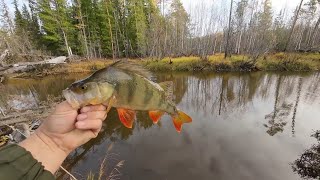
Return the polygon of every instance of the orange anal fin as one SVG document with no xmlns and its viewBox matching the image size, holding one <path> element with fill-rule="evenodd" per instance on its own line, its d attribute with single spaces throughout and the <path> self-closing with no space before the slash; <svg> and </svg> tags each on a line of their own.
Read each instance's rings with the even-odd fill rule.
<svg viewBox="0 0 320 180">
<path fill-rule="evenodd" d="M 136 115 L 135 111 L 127 109 L 123 109 L 119 108 L 117 109 L 120 121 L 122 122 L 124 126 L 128 128 L 132 128 L 134 119 L 135 119 Z"/>
<path fill-rule="evenodd" d="M 162 116 L 163 116 L 164 112 L 160 111 L 149 111 L 149 116 L 153 121 L 156 125 L 157 124 Z"/>
<path fill-rule="evenodd" d="M 182 125 L 185 123 L 190 123 L 192 122 L 192 118 L 183 112 L 182 111 L 178 111 L 177 115 L 172 116 L 173 122 L 175 127 L 178 132 L 181 132 L 182 128 Z"/>
</svg>

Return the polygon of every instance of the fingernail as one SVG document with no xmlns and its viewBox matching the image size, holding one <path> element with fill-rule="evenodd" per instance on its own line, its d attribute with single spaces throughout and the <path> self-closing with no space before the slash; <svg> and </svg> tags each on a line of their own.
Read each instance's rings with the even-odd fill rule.
<svg viewBox="0 0 320 180">
<path fill-rule="evenodd" d="M 90 107 L 83 107 L 81 110 L 81 112 L 85 113 L 86 112 L 90 111 Z"/>
<path fill-rule="evenodd" d="M 77 116 L 77 120 L 80 121 L 84 120 L 88 117 L 87 114 L 81 114 Z"/>
</svg>

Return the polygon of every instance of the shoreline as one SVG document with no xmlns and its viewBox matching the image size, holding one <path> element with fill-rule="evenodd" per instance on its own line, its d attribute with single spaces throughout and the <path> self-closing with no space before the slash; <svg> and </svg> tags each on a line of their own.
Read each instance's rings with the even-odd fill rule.
<svg viewBox="0 0 320 180">
<path fill-rule="evenodd" d="M 161 60 L 145 59 L 129 59 L 128 61 L 141 64 L 151 71 L 156 72 L 254 72 L 258 71 L 287 72 L 305 72 L 320 71 L 320 54 L 314 53 L 306 54 L 308 53 L 291 53 L 287 54 L 283 53 L 277 53 L 275 54 L 271 54 L 258 58 L 256 61 L 250 60 L 248 56 L 244 55 L 235 55 L 230 58 L 224 59 L 223 54 L 218 54 L 208 57 L 207 60 L 201 60 L 200 57 L 191 57 L 165 58 Z M 59 64 L 54 66 L 37 69 L 30 72 L 17 73 L 4 75 L 7 78 L 21 78 L 32 77 L 30 78 L 44 77 L 50 75 L 81 73 L 90 73 L 103 68 L 109 65 L 114 61 L 110 59 L 95 59 L 93 60 L 85 60 L 78 62 L 71 62 L 63 64 Z"/>
</svg>

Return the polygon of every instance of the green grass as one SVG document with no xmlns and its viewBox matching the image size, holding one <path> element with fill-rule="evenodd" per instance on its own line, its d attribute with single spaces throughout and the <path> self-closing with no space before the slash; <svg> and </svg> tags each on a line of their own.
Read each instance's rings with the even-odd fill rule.
<svg viewBox="0 0 320 180">
<path fill-rule="evenodd" d="M 170 59 L 166 58 L 162 60 L 144 60 L 143 63 L 147 68 L 153 71 L 253 71 L 257 70 L 274 71 L 313 71 L 320 70 L 320 54 L 310 53 L 311 54 L 285 53 L 278 53 L 274 54 L 270 54 L 259 58 L 254 65 L 250 60 L 249 56 L 243 55 L 233 55 L 232 57 L 224 59 L 224 54 L 218 54 L 208 57 L 208 60 L 202 60 L 198 57 L 188 57 L 172 58 L 170 63 Z"/>
<path fill-rule="evenodd" d="M 224 59 L 224 54 L 217 54 L 209 57 L 205 60 L 201 60 L 201 58 L 192 56 L 188 57 L 169 58 L 168 57 L 161 60 L 147 59 L 138 60 L 130 59 L 129 61 L 142 64 L 148 69 L 152 71 L 166 72 L 171 71 L 181 72 L 200 71 L 209 72 L 254 71 L 262 70 L 263 71 L 316 71 L 320 70 L 320 53 L 276 53 L 274 54 L 270 54 L 260 57 L 254 65 L 248 55 L 233 55 L 232 57 Z M 86 61 L 58 65 L 54 67 L 44 67 L 32 72 L 23 73 L 24 77 L 36 77 L 56 74 L 77 73 L 90 73 L 103 68 L 109 65 L 114 61 L 111 60 L 90 60 Z M 19 77 L 19 74 L 14 76 L 12 77 Z"/>
<path fill-rule="evenodd" d="M 287 54 L 283 53 L 276 53 L 278 54 L 270 55 L 267 56 L 263 59 L 259 59 L 258 63 L 257 61 L 257 66 L 261 68 L 262 70 L 273 71 L 315 71 L 320 70 L 320 54 L 312 53 L 302 53 L 304 54 L 296 53 L 291 53 Z"/>
</svg>

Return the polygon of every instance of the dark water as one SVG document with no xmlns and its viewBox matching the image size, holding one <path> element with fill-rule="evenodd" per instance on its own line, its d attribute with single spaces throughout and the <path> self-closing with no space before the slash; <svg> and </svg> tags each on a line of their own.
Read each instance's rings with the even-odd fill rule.
<svg viewBox="0 0 320 180">
<path fill-rule="evenodd" d="M 173 80 L 175 85 L 174 90 L 175 100 L 178 107 L 193 117 L 193 123 L 185 125 L 181 134 L 176 132 L 169 116 L 164 116 L 158 125 L 154 125 L 145 112 L 139 112 L 133 129 L 127 129 L 120 122 L 114 109 L 109 113 L 108 118 L 104 125 L 104 129 L 97 138 L 72 153 L 64 163 L 64 167 L 73 173 L 78 179 L 85 179 L 89 172 L 98 173 L 102 161 L 106 154 L 108 147 L 113 143 L 113 149 L 108 153 L 105 174 L 110 175 L 111 171 L 119 161 L 124 160 L 124 164 L 121 168 L 117 168 L 121 174 L 120 179 L 129 180 L 149 180 L 204 179 L 231 180 L 236 179 L 253 180 L 257 179 L 264 180 L 289 180 L 302 179 L 300 175 L 294 172 L 292 167 L 301 154 L 319 142 L 310 136 L 320 129 L 320 73 L 296 74 L 259 73 L 244 74 L 236 73 L 214 74 L 158 74 L 158 81 Z M 1 94 L 1 102 L 5 103 L 11 97 L 6 94 L 32 94 L 39 102 L 51 96 L 58 96 L 65 87 L 76 79 L 78 79 L 83 75 L 74 75 L 70 77 L 51 77 L 41 80 L 19 80 L 11 82 L 0 88 Z M 58 179 L 64 179 L 68 177 L 64 173 L 58 172 Z"/>
</svg>

